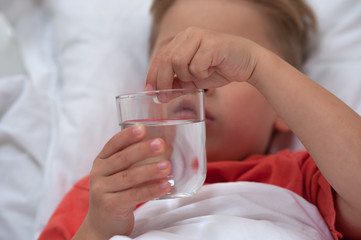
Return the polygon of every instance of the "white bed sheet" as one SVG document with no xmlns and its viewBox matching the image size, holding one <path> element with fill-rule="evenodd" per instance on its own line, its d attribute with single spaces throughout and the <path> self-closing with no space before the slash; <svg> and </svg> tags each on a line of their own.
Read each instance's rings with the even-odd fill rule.
<svg viewBox="0 0 361 240">
<path fill-rule="evenodd" d="M 318 239 L 322 240 L 333 239 L 327 226 L 316 207 L 295 193 L 282 188 L 266 184 L 247 182 L 237 182 L 233 183 L 222 183 L 203 186 L 197 194 L 189 198 L 150 201 L 135 211 L 135 230 L 130 237 L 116 236 L 110 240 L 127 240 L 131 239 L 142 240 L 158 240 L 162 239 L 173 240 L 197 240 L 242 239 L 246 240 L 265 239 L 273 239 L 277 240 L 286 239 L 299 240 L 310 239 L 314 240 Z"/>
<path fill-rule="evenodd" d="M 115 95 L 126 92 L 142 90 L 147 68 L 147 45 L 150 21 L 148 10 L 151 0 L 136 0 L 128 1 L 110 0 L 105 2 L 100 0 L 46 0 L 40 1 L 0 0 L 0 10 L 13 28 L 15 41 L 19 49 L 4 54 L 4 42 L 0 41 L 0 239 L 34 239 L 39 233 L 62 197 L 75 181 L 87 174 L 95 157 L 109 137 L 118 131 L 115 103 Z M 315 41 L 314 49 L 304 68 L 305 73 L 341 98 L 360 114 L 361 108 L 361 44 L 361 0 L 334 0 L 330 2 L 326 0 L 313 1 L 309 0 L 319 18 L 321 34 Z M 4 62 L 8 62 L 11 54 L 15 56 L 12 61 L 14 71 L 6 72 L 1 70 Z M 302 147 L 296 143 L 295 149 Z"/>
</svg>

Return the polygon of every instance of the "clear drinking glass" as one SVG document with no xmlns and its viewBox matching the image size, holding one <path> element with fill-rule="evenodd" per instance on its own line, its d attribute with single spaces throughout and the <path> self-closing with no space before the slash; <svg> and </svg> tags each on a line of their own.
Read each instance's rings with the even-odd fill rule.
<svg viewBox="0 0 361 240">
<path fill-rule="evenodd" d="M 172 89 L 168 90 L 151 91 L 120 95 L 116 97 L 119 120 L 119 124 L 122 129 L 139 124 L 146 126 L 146 139 L 161 138 L 166 142 L 166 150 L 164 154 L 158 157 L 144 160 L 136 164 L 146 164 L 152 162 L 168 159 L 172 165 L 172 171 L 168 178 L 172 187 L 170 193 L 160 198 L 170 198 L 185 197 L 193 195 L 204 183 L 206 174 L 205 128 L 205 124 L 203 94 L 203 90 L 199 89 Z"/>
</svg>

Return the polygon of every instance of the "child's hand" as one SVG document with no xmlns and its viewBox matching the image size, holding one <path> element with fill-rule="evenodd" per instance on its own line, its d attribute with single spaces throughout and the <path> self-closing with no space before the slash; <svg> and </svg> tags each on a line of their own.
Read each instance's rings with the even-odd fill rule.
<svg viewBox="0 0 361 240">
<path fill-rule="evenodd" d="M 144 126 L 139 125 L 125 129 L 116 135 L 106 144 L 101 152 L 95 160 L 90 175 L 90 200 L 88 213 L 82 225 L 76 235 L 75 239 L 85 238 L 89 236 L 96 239 L 107 239 L 115 235 L 126 235 L 131 233 L 134 223 L 134 218 L 133 211 L 138 204 L 161 196 L 169 192 L 171 187 L 166 178 L 170 173 L 171 169 L 170 162 L 166 160 L 131 167 L 134 164 L 145 159 L 161 155 L 165 150 L 165 142 L 161 139 L 157 139 L 142 141 L 146 135 Z"/>
<path fill-rule="evenodd" d="M 177 35 L 174 39 L 164 46 L 161 47 L 151 62 L 147 78 L 147 89 L 188 88 L 214 88 L 222 86 L 232 81 L 246 81 L 251 77 L 256 65 L 255 49 L 260 47 L 249 40 L 231 35 L 223 34 L 192 27 Z"/>
</svg>

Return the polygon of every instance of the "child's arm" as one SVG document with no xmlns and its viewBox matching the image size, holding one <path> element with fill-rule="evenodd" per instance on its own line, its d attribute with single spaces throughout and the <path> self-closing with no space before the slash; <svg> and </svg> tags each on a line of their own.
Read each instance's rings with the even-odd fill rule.
<svg viewBox="0 0 361 240">
<path fill-rule="evenodd" d="M 358 239 L 361 237 L 361 117 L 341 101 L 329 92 L 276 56 L 267 52 L 262 52 L 253 75 L 249 82 L 257 88 L 268 100 L 283 119 L 303 143 L 323 174 L 335 191 L 336 223 L 338 228 L 346 237 L 351 236 Z M 344 83 L 347 84 L 347 78 Z"/>
<path fill-rule="evenodd" d="M 115 235 L 128 235 L 132 231 L 134 224 L 134 218 L 133 211 L 138 204 L 161 196 L 170 191 L 170 185 L 166 178 L 170 173 L 171 167 L 169 162 L 165 160 L 157 163 L 152 163 L 135 167 L 130 167 L 137 162 L 152 157 L 161 155 L 165 149 L 165 145 L 163 140 L 157 139 L 142 141 L 146 135 L 144 126 L 138 126 L 125 129 L 116 135 L 106 144 L 101 152 L 95 160 L 89 177 L 90 189 L 89 209 L 86 217 L 73 239 L 108 239 Z"/>
<path fill-rule="evenodd" d="M 333 95 L 271 52 L 245 39 L 195 28 L 190 28 L 176 37 L 155 56 L 149 69 L 147 80 L 148 87 L 159 89 L 178 87 L 187 87 L 210 88 L 222 86 L 232 81 L 247 81 L 259 90 L 271 104 L 277 112 L 300 139 L 307 149 L 324 175 L 335 191 L 335 203 L 337 215 L 337 227 L 346 237 L 355 238 L 361 238 L 361 117 Z M 178 78 L 173 78 L 175 73 Z"/>
</svg>

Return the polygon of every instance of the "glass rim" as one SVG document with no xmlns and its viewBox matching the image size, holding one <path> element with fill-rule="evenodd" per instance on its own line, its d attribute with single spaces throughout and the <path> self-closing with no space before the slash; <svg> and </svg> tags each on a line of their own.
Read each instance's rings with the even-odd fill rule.
<svg viewBox="0 0 361 240">
<path fill-rule="evenodd" d="M 150 96 L 161 93 L 165 93 L 180 92 L 190 92 L 203 93 L 204 91 L 204 89 L 192 88 L 188 89 L 166 89 L 160 90 L 142 91 L 129 93 L 117 95 L 116 97 L 117 101 L 118 99 L 122 99 L 133 98 L 139 96 Z"/>
</svg>

